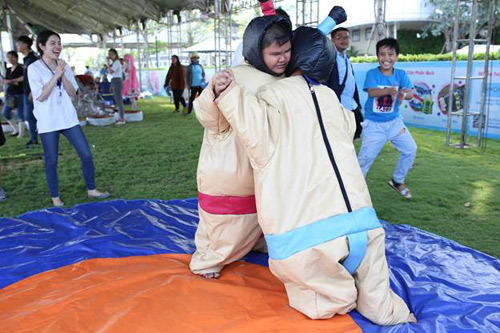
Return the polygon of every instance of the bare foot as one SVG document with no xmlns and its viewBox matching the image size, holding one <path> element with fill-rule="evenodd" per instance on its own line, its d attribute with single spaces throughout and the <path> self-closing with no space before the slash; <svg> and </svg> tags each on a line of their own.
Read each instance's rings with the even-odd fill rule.
<svg viewBox="0 0 500 333">
<path fill-rule="evenodd" d="M 417 321 L 417 320 L 413 313 L 410 313 L 409 317 L 408 318 L 408 322 L 411 323 L 416 323 Z"/>
<path fill-rule="evenodd" d="M 211 272 L 213 273 L 208 273 L 202 274 L 200 275 L 208 279 L 216 279 L 220 277 L 220 273 L 216 272 Z"/>
</svg>

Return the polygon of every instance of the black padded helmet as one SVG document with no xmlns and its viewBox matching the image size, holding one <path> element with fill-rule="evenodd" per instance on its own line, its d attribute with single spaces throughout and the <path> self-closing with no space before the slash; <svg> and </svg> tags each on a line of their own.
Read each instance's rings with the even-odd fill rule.
<svg viewBox="0 0 500 333">
<path fill-rule="evenodd" d="M 267 16 L 254 18 L 248 25 L 243 36 L 243 56 L 250 64 L 259 70 L 272 75 L 278 75 L 269 69 L 264 62 L 262 55 L 262 42 L 265 33 L 270 26 L 276 23 L 281 24 L 286 30 L 290 32 L 290 41 L 292 38 L 292 26 L 290 20 L 285 17 L 277 15 Z"/>
<path fill-rule="evenodd" d="M 292 42 L 292 54 L 290 62 L 287 68 L 287 75 L 292 74 L 296 69 L 300 69 L 308 77 L 317 81 L 322 82 L 327 80 L 333 68 L 335 57 L 335 50 L 331 41 L 318 29 L 309 27 L 302 26 L 294 30 Z"/>
</svg>

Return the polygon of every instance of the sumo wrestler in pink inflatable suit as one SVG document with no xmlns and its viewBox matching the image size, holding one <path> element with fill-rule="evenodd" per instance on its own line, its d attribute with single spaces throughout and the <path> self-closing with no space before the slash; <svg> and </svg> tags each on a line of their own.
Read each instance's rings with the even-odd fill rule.
<svg viewBox="0 0 500 333">
<path fill-rule="evenodd" d="M 385 254 L 384 232 L 373 208 L 367 186 L 357 161 L 356 152 L 352 142 L 356 126 L 353 113 L 341 106 L 333 90 L 318 83 L 328 78 L 333 66 L 335 54 L 331 43 L 321 31 L 328 33 L 335 24 L 334 14 L 318 28 L 300 27 L 294 32 L 292 54 L 288 72 L 291 76 L 262 88 L 256 95 L 234 80 L 230 71 L 221 72 L 215 77 L 216 93 L 223 92 L 215 101 L 248 154 L 255 176 L 255 191 L 259 222 L 267 241 L 270 269 L 285 285 L 290 305 L 312 319 L 324 319 L 356 309 L 375 324 L 390 325 L 416 321 L 404 301 L 390 289 L 389 272 Z"/>
<path fill-rule="evenodd" d="M 247 155 L 238 137 L 218 109 L 215 101 L 213 81 L 195 101 L 194 106 L 196 117 L 205 129 L 199 160 L 197 174 L 197 181 L 199 196 L 199 223 L 195 238 L 196 251 L 193 255 L 190 265 L 192 272 L 210 278 L 217 277 L 225 265 L 240 259 L 255 247 L 266 247 L 257 219 L 255 201 L 253 172 Z M 290 41 L 292 36 L 290 20 L 275 14 L 271 1 L 265 1 L 262 6 L 263 12 L 269 15 L 253 19 L 245 30 L 243 40 L 243 52 L 246 62 L 234 68 L 235 80 L 249 91 L 255 93 L 259 88 L 283 78 L 290 56 L 291 46 Z M 270 50 L 275 54 L 269 62 L 265 60 Z"/>
</svg>

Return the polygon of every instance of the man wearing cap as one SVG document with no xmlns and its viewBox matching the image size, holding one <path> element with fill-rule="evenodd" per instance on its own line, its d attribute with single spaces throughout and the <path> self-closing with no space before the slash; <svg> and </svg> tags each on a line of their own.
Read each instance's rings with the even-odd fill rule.
<svg viewBox="0 0 500 333">
<path fill-rule="evenodd" d="M 187 69 L 187 82 L 190 89 L 190 95 L 188 108 L 186 113 L 183 114 L 191 114 L 193 107 L 193 103 L 195 99 L 197 94 L 201 94 L 203 90 L 202 84 L 205 79 L 205 73 L 203 67 L 199 62 L 199 57 L 197 52 L 192 52 L 191 57 L 191 62 Z"/>
</svg>

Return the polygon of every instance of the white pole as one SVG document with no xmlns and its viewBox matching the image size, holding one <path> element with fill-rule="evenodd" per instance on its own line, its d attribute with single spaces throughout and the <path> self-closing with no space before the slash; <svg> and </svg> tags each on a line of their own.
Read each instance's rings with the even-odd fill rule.
<svg viewBox="0 0 500 333">
<path fill-rule="evenodd" d="M 5 13 L 7 28 L 10 40 L 11 48 L 11 50 L 15 50 L 16 49 L 15 45 L 15 41 L 13 35 L 12 24 L 11 20 L 10 11 L 8 8 L 5 8 Z"/>
<path fill-rule="evenodd" d="M 141 60 L 140 43 L 139 39 L 140 25 L 140 20 L 137 20 L 136 25 L 136 35 L 137 45 L 138 55 L 139 73 L 139 91 L 142 91 L 142 64 Z"/>
<path fill-rule="evenodd" d="M 5 64 L 4 55 L 3 44 L 1 36 L 1 29 L 0 32 L 0 73 L 2 77 L 5 77 L 6 73 L 6 68 Z"/>
</svg>

